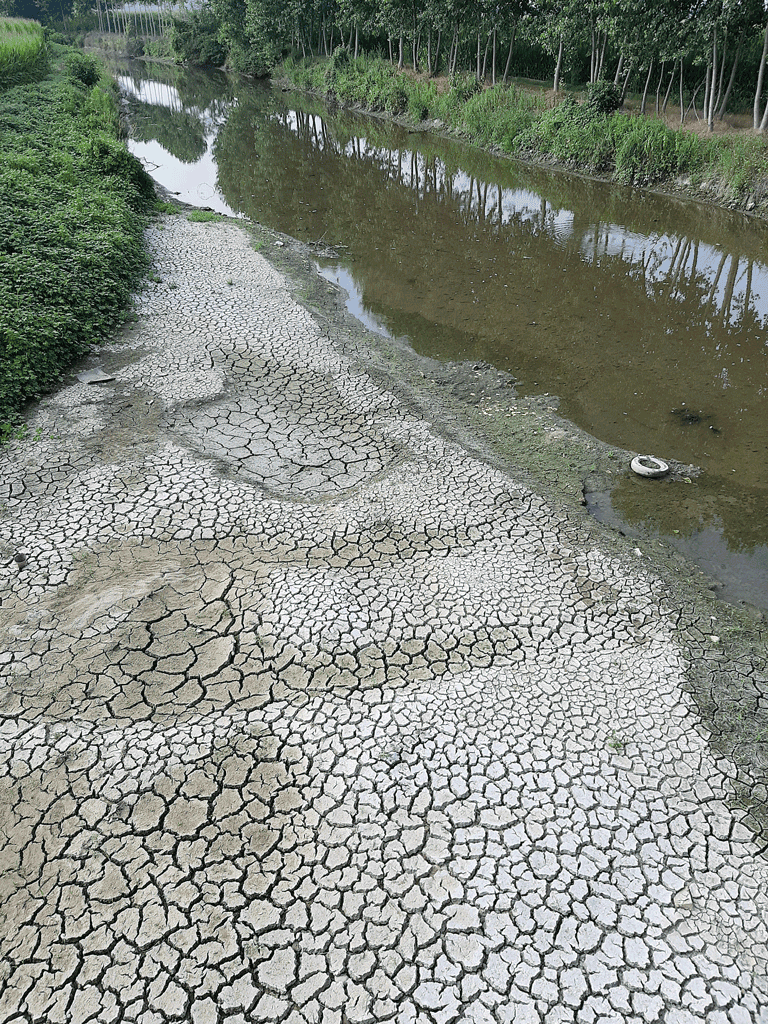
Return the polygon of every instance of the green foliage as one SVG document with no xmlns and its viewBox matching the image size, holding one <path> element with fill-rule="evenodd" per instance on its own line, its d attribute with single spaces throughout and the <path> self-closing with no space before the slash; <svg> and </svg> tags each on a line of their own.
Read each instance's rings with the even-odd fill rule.
<svg viewBox="0 0 768 1024">
<path fill-rule="evenodd" d="M 546 155 L 567 166 L 601 173 L 611 170 L 612 146 L 608 131 L 608 115 L 600 114 L 574 101 L 572 97 L 568 97 L 553 109 L 543 111 L 540 117 L 517 140 L 517 147 L 521 152 L 533 155 Z"/>
<path fill-rule="evenodd" d="M 103 66 L 96 57 L 81 52 L 71 52 L 66 59 L 66 68 L 68 76 L 73 80 L 89 87 L 96 85 L 103 72 Z"/>
<path fill-rule="evenodd" d="M 438 96 L 434 82 L 417 80 L 412 82 L 408 91 L 407 102 L 408 113 L 413 120 L 417 122 L 423 121 L 430 117 L 437 108 Z"/>
<path fill-rule="evenodd" d="M 125 50 L 125 55 L 130 58 L 139 58 L 145 55 L 145 50 L 144 41 L 140 32 L 136 18 L 132 18 L 129 24 L 129 28 L 126 39 Z"/>
<path fill-rule="evenodd" d="M 183 19 L 174 17 L 171 35 L 171 49 L 176 59 L 182 62 L 198 66 L 210 66 L 221 67 L 226 59 L 226 49 L 219 39 L 219 28 L 217 20 L 208 8 L 203 7 Z"/>
<path fill-rule="evenodd" d="M 615 168 L 614 175 L 617 180 L 626 183 L 645 185 L 650 184 L 685 173 L 689 174 L 701 167 L 706 159 L 710 143 L 688 132 L 668 129 L 661 121 L 623 115 L 614 115 L 612 134 L 615 150 L 614 160 Z"/>
<path fill-rule="evenodd" d="M 751 194 L 763 199 L 768 191 L 768 140 L 763 136 L 740 136 L 735 138 L 723 138 L 717 137 L 710 142 L 709 162 L 708 167 L 717 179 L 726 182 L 728 197 L 734 200 L 742 200 Z"/>
<path fill-rule="evenodd" d="M 49 65 L 49 52 L 42 27 L 36 22 L 22 19 L 0 18 L 0 92 L 17 85 L 40 80 L 47 74 Z"/>
<path fill-rule="evenodd" d="M 478 81 L 474 74 L 468 73 L 457 77 L 452 81 L 450 90 L 451 102 L 457 105 L 463 105 L 475 95 L 481 92 L 482 86 Z"/>
<path fill-rule="evenodd" d="M 610 176 L 622 183 L 645 186 L 667 180 L 709 174 L 719 192 L 736 201 L 749 195 L 768 196 L 768 144 L 763 137 L 703 139 L 691 132 L 670 129 L 660 121 L 619 112 L 609 113 L 599 109 L 616 101 L 613 86 L 591 90 L 586 103 L 580 104 L 570 95 L 553 108 L 547 107 L 543 94 L 500 85 L 482 90 L 471 75 L 455 80 L 447 93 L 439 94 L 433 82 L 397 73 L 389 62 L 373 58 L 349 60 L 347 55 L 337 60 L 331 76 L 326 62 L 315 59 L 308 61 L 286 60 L 277 72 L 304 90 L 326 93 L 332 80 L 334 99 L 375 111 L 406 112 L 416 122 L 435 117 L 478 145 L 497 147 L 507 153 L 556 162 L 573 169 Z"/>
<path fill-rule="evenodd" d="M 102 83 L 88 88 L 68 77 L 58 76 L 36 84 L 13 88 L 0 97 L 0 247 L 2 258 L 0 281 L 0 423 L 12 423 L 23 403 L 53 386 L 72 362 L 96 342 L 107 339 L 124 318 L 130 296 L 146 263 L 143 242 L 144 215 L 154 198 L 151 180 L 115 135 L 114 122 L 107 116 L 109 92 Z"/>
<path fill-rule="evenodd" d="M 534 97 L 514 88 L 498 86 L 479 92 L 475 92 L 464 105 L 455 121 L 458 128 L 470 137 L 472 141 L 482 145 L 496 145 L 510 153 L 516 148 L 515 140 L 535 122 L 539 105 Z"/>
<path fill-rule="evenodd" d="M 620 87 L 612 82 L 601 80 L 588 85 L 587 97 L 585 105 L 589 110 L 599 114 L 609 114 L 619 110 L 622 105 L 622 91 Z"/>
<path fill-rule="evenodd" d="M 101 129 L 115 136 L 119 133 L 119 114 L 115 94 L 111 89 L 106 89 L 98 84 L 93 86 L 85 105 L 84 114 L 90 125 L 95 129 Z"/>
<path fill-rule="evenodd" d="M 188 221 L 196 223 L 204 223 L 218 221 L 223 219 L 221 215 L 209 210 L 193 210 L 188 214 L 187 219 Z"/>
</svg>

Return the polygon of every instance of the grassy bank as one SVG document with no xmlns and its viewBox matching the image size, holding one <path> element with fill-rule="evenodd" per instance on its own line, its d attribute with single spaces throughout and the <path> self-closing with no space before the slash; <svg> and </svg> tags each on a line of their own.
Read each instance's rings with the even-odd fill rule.
<svg viewBox="0 0 768 1024">
<path fill-rule="evenodd" d="M 596 97 L 579 103 L 570 95 L 552 107 L 545 93 L 503 85 L 482 89 L 472 75 L 454 81 L 441 92 L 434 82 L 398 71 L 386 61 L 364 58 L 353 60 L 342 50 L 329 59 L 308 61 L 286 60 L 273 74 L 300 89 L 321 93 L 330 100 L 407 119 L 414 123 L 431 122 L 436 129 L 456 133 L 476 144 L 528 160 L 556 164 L 572 170 L 604 176 L 625 184 L 701 190 L 725 203 L 768 209 L 768 145 L 763 137 L 749 133 L 703 137 L 686 129 L 672 130 L 659 120 L 616 111 L 606 112 Z"/>
<path fill-rule="evenodd" d="M 116 88 L 95 59 L 54 46 L 53 71 L 40 83 L 18 86 L 0 94 L 0 354 L 0 438 L 9 434 L 23 404 L 54 385 L 66 369 L 93 344 L 109 337 L 126 316 L 130 296 L 144 268 L 143 216 L 155 200 L 152 181 L 120 140 Z"/>
<path fill-rule="evenodd" d="M 38 80 L 44 77 L 49 68 L 49 54 L 42 27 L 39 23 L 24 19 L 0 17 L 0 92 L 14 86 Z"/>
</svg>

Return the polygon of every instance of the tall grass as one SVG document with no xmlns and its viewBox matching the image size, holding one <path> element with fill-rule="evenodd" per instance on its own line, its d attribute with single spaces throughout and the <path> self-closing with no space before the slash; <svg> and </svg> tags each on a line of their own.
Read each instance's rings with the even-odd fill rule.
<svg viewBox="0 0 768 1024">
<path fill-rule="evenodd" d="M 331 99 L 373 111 L 383 111 L 416 122 L 432 120 L 475 143 L 530 160 L 550 162 L 574 170 L 609 177 L 620 183 L 637 186 L 706 182 L 719 200 L 738 203 L 750 197 L 758 202 L 768 201 L 768 145 L 763 137 L 701 137 L 689 131 L 669 128 L 659 120 L 619 112 L 605 113 L 596 103 L 579 103 L 570 95 L 553 107 L 548 106 L 543 93 L 500 85 L 483 89 L 472 75 L 453 78 L 448 89 L 439 92 L 435 82 L 399 72 L 386 61 L 364 57 L 353 61 L 342 48 L 329 59 L 305 61 L 287 60 L 274 73 L 302 89 L 320 93 Z"/>
<path fill-rule="evenodd" d="M 22 84 L 42 79 L 48 71 L 49 57 L 42 27 L 39 23 L 24 19 L 0 18 L 0 91 Z"/>
</svg>

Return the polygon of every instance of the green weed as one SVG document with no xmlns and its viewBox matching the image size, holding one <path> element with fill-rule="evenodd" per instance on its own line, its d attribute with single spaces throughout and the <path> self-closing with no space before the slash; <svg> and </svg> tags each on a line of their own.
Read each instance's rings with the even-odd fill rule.
<svg viewBox="0 0 768 1024">
<path fill-rule="evenodd" d="M 200 210 L 193 210 L 188 214 L 187 219 L 189 222 L 200 223 L 218 221 L 223 219 L 220 215 L 212 211 Z"/>
</svg>

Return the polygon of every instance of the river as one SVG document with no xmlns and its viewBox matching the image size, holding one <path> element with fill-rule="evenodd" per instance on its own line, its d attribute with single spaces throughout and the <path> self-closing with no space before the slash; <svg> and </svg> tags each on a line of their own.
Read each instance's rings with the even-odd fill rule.
<svg viewBox="0 0 768 1024">
<path fill-rule="evenodd" d="M 159 182 L 186 202 L 250 219 L 336 253 L 318 261 L 320 272 L 349 291 L 349 308 L 375 330 L 406 340 L 420 353 L 444 360 L 487 361 L 513 374 L 521 394 L 556 394 L 561 414 L 610 445 L 700 467 L 688 482 L 643 480 L 629 473 L 608 493 L 587 496 L 593 514 L 631 534 L 664 538 L 724 584 L 724 595 L 768 609 L 768 406 L 768 287 L 767 226 L 760 221 L 702 203 L 684 201 L 516 163 L 449 140 L 328 107 L 314 99 L 225 75 L 133 62 L 115 68 L 133 123 L 132 148 Z"/>
</svg>

